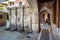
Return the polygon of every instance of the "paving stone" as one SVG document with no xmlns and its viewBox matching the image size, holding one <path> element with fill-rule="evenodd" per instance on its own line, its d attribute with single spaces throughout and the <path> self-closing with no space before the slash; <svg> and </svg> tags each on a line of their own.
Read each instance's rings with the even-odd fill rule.
<svg viewBox="0 0 60 40">
<path fill-rule="evenodd" d="M 49 31 L 45 29 L 43 29 L 42 34 L 40 40 L 50 40 L 49 37 Z"/>
<path fill-rule="evenodd" d="M 33 34 L 29 34 L 31 35 L 31 38 L 27 38 L 25 34 L 15 31 L 14 32 L 8 31 L 1 31 L 0 34 L 0 40 L 37 40 L 35 36 L 37 36 L 39 35 L 35 35 L 39 33 L 34 34 L 36 33 Z M 38 38 L 39 37 L 37 37 L 37 38 Z"/>
</svg>

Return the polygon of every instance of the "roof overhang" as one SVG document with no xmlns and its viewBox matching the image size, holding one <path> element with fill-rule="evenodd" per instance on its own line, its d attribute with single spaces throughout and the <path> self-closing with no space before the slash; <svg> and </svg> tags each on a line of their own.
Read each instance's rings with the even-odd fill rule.
<svg viewBox="0 0 60 40">
<path fill-rule="evenodd" d="M 27 0 L 29 4 L 29 5 L 32 10 L 33 11 L 37 13 L 38 11 L 38 9 L 37 0 Z"/>
<path fill-rule="evenodd" d="M 56 1 L 54 0 L 37 0 L 39 4 L 40 3 L 43 3 L 52 1 Z"/>
<path fill-rule="evenodd" d="M 8 10 L 0 10 L 0 13 L 8 13 Z"/>
</svg>

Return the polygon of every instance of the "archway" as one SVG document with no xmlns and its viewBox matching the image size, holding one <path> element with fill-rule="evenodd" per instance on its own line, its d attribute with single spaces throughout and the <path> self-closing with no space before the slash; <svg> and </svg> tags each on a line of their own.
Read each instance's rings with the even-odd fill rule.
<svg viewBox="0 0 60 40">
<path fill-rule="evenodd" d="M 52 15 L 52 11 L 46 7 L 43 7 L 40 11 L 40 25 L 43 24 L 41 25 L 46 24 L 51 25 L 52 21 L 52 17 L 51 19 Z"/>
</svg>

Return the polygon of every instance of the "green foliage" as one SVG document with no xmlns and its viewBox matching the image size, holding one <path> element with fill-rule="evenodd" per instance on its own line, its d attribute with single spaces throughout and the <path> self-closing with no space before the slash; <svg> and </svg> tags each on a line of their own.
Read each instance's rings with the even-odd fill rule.
<svg viewBox="0 0 60 40">
<path fill-rule="evenodd" d="M 4 7 L 4 5 L 2 4 L 0 4 L 0 10 L 5 10 Z M 9 0 L 4 0 L 7 1 Z"/>
<path fill-rule="evenodd" d="M 4 8 L 2 4 L 0 4 L 0 10 L 4 10 Z"/>
<path fill-rule="evenodd" d="M 4 5 L 0 4 L 0 8 L 1 7 Z"/>
<path fill-rule="evenodd" d="M 2 7 L 0 7 L 0 10 L 4 10 L 4 8 Z"/>
</svg>

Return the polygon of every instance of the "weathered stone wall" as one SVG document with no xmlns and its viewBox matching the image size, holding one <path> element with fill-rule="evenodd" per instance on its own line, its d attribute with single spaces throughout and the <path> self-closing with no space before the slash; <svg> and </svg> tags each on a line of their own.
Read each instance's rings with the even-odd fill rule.
<svg viewBox="0 0 60 40">
<path fill-rule="evenodd" d="M 22 29 L 23 23 L 22 25 L 23 18 L 22 20 L 23 14 L 23 9 L 22 8 L 24 7 L 18 7 L 17 10 L 17 24 L 18 30 Z"/>
<path fill-rule="evenodd" d="M 8 21 L 10 22 L 8 22 L 9 24 L 9 26 L 14 25 L 16 26 L 16 13 L 15 15 L 16 11 L 15 13 L 15 8 L 11 8 L 13 9 L 8 9 L 9 13 L 8 11 L 9 19 Z M 8 25 L 8 24 L 7 24 L 7 25 Z"/>
<path fill-rule="evenodd" d="M 11 24 L 16 25 L 16 18 L 15 9 L 12 9 L 11 12 Z"/>
<path fill-rule="evenodd" d="M 29 8 L 25 8 L 24 11 L 24 27 L 27 26 L 29 26 L 30 16 L 29 18 L 30 14 L 29 10 L 30 12 Z"/>
<path fill-rule="evenodd" d="M 37 28 L 39 27 L 38 24 L 38 13 L 34 12 L 32 12 L 32 28 L 33 32 L 38 32 L 39 29 Z"/>
<path fill-rule="evenodd" d="M 12 8 L 11 10 L 9 10 L 9 14 L 10 16 L 9 16 L 10 21 L 9 22 L 11 22 L 11 25 L 14 25 L 18 27 L 18 29 L 21 29 L 21 27 L 23 26 L 22 22 L 23 23 L 24 20 L 24 29 L 25 29 L 25 27 L 29 27 L 29 30 L 34 32 L 38 32 L 38 13 L 36 13 L 36 11 L 31 11 L 31 9 L 29 7 L 24 7 L 24 10 L 23 7 L 18 7 L 16 11 L 16 8 Z M 10 15 L 10 12 L 11 12 L 11 15 Z M 24 16 L 24 19 L 23 19 L 23 16 Z M 23 15 L 23 14 L 25 14 Z M 16 24 L 17 23 L 17 25 Z"/>
</svg>

